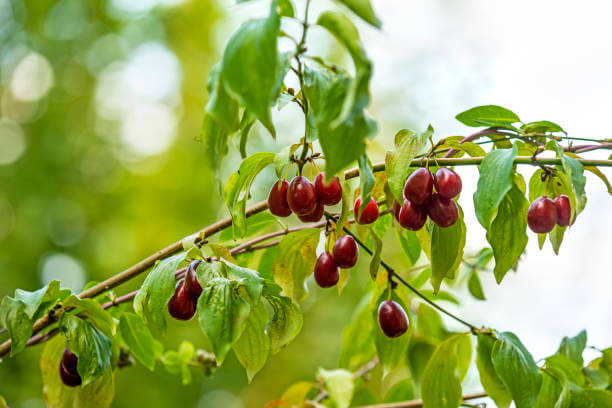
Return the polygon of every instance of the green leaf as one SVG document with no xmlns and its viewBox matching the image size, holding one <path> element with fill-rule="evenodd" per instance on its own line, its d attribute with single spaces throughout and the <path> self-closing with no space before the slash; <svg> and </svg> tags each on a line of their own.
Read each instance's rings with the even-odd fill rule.
<svg viewBox="0 0 612 408">
<path fill-rule="evenodd" d="M 25 313 L 34 321 L 41 317 L 53 306 L 59 301 L 64 299 L 70 294 L 70 290 L 65 289 L 63 290 L 60 289 L 60 281 L 54 280 L 44 287 L 33 292 L 24 291 L 20 289 L 16 289 L 14 298 L 22 302 L 25 306 Z"/>
<path fill-rule="evenodd" d="M 485 334 L 478 334 L 478 340 L 476 364 L 479 372 L 481 384 L 489 397 L 494 400 L 496 405 L 500 408 L 508 408 L 512 400 L 511 394 L 497 374 L 493 365 L 491 358 L 491 354 L 495 341 L 491 335 Z"/>
<path fill-rule="evenodd" d="M 246 147 L 250 131 L 255 122 L 255 117 L 246 110 L 245 110 L 242 117 L 237 135 L 240 141 L 239 148 L 240 153 L 242 159 L 246 158 L 247 154 Z"/>
<path fill-rule="evenodd" d="M 482 286 L 480 279 L 476 270 L 471 270 L 470 277 L 468 281 L 468 289 L 469 291 L 475 299 L 484 301 L 486 298 Z"/>
<path fill-rule="evenodd" d="M 329 395 L 329 397 L 335 404 L 336 408 L 349 408 L 353 395 L 355 387 L 353 377 L 349 371 L 341 369 L 331 370 L 326 370 L 322 368 L 319 368 L 317 376 L 322 380 L 325 389 Z"/>
<path fill-rule="evenodd" d="M 546 359 L 546 370 L 550 371 L 552 374 L 557 376 L 581 387 L 585 386 L 586 380 L 582 371 L 582 367 L 565 355 L 556 354 Z"/>
<path fill-rule="evenodd" d="M 438 312 L 434 309 L 426 304 L 420 303 L 417 309 L 417 331 L 422 337 L 434 345 L 438 344 L 447 337 L 448 333 Z"/>
<path fill-rule="evenodd" d="M 570 180 L 575 195 L 576 203 L 576 210 L 579 214 L 584 208 L 587 200 L 585 190 L 586 179 L 584 175 L 584 167 L 579 161 L 566 155 L 562 155 L 562 166 L 564 171 Z"/>
<path fill-rule="evenodd" d="M 0 396 L 0 408 L 7 408 L 7 404 L 5 399 L 3 398 L 5 397 Z"/>
<path fill-rule="evenodd" d="M 248 237 L 258 233 L 266 230 L 273 226 L 278 226 L 278 222 L 277 218 L 268 212 L 261 212 L 249 217 L 245 237 Z M 233 232 L 231 228 L 226 228 L 220 233 L 219 237 L 219 241 L 222 242 L 229 241 L 233 240 Z"/>
<path fill-rule="evenodd" d="M 232 279 L 244 286 L 253 304 L 254 305 L 258 305 L 262 294 L 264 284 L 264 280 L 256 271 L 238 266 L 229 262 L 222 258 L 221 262 L 223 262 L 227 269 L 227 274 L 228 278 Z"/>
<path fill-rule="evenodd" d="M 314 268 L 316 261 L 316 250 L 320 236 L 320 230 L 315 228 L 310 228 L 293 232 L 286 235 L 281 239 L 278 246 L 278 250 L 273 269 L 275 282 L 283 289 L 282 293 L 298 303 L 304 300 L 307 294 L 305 283 L 305 279 L 313 273 Z"/>
<path fill-rule="evenodd" d="M 239 107 L 237 102 L 228 94 L 223 86 L 221 79 L 221 64 L 217 63 L 212 67 L 207 83 L 207 88 L 210 96 L 205 108 L 206 110 L 224 130 L 231 134 L 239 128 Z"/>
<path fill-rule="evenodd" d="M 204 146 L 205 158 L 203 161 L 205 163 L 218 173 L 222 158 L 228 154 L 228 141 L 231 133 L 224 129 L 222 125 L 214 119 L 214 117 L 210 114 L 205 112 L 201 131 L 196 140 L 202 142 Z"/>
<path fill-rule="evenodd" d="M 570 406 L 565 404 L 569 403 L 565 390 L 569 391 L 569 385 L 565 379 L 563 386 L 555 377 L 545 371 L 542 373 L 542 383 L 537 400 L 533 408 L 569 408 Z"/>
<path fill-rule="evenodd" d="M 516 145 L 511 149 L 499 149 L 491 151 L 486 155 L 479 168 L 480 176 L 478 181 L 477 190 L 474 194 L 474 204 L 477 217 L 481 225 L 488 230 L 497 209 L 507 192 L 512 188 L 513 182 L 513 163 L 517 150 Z"/>
<path fill-rule="evenodd" d="M 250 194 L 250 188 L 259 172 L 274 161 L 275 154 L 267 152 L 258 152 L 243 160 L 237 172 L 231 175 L 226 183 L 224 190 L 224 200 L 230 211 L 232 217 L 233 225 L 234 237 L 241 237 L 245 235 L 247 231 L 246 226 L 246 217 L 245 212 L 246 206 L 246 202 Z"/>
<path fill-rule="evenodd" d="M 409 324 L 407 332 L 398 337 L 392 338 L 387 337 L 382 331 L 378 324 L 378 306 L 382 301 L 386 300 L 386 292 L 377 298 L 376 307 L 372 311 L 372 319 L 375 325 L 374 332 L 374 341 L 381 366 L 383 370 L 383 378 L 387 376 L 390 372 L 404 361 L 404 357 L 407 351 L 410 340 L 413 327 L 412 321 L 408 312 L 409 308 L 402 302 L 400 298 L 394 295 L 393 300 L 400 304 L 407 313 L 409 320 Z"/>
<path fill-rule="evenodd" d="M 163 345 L 155 339 L 140 317 L 134 313 L 124 312 L 120 318 L 118 327 L 120 336 L 136 360 L 152 372 L 155 368 L 156 360 L 161 357 L 163 350 Z"/>
<path fill-rule="evenodd" d="M 272 354 L 278 353 L 281 349 L 294 340 L 301 330 L 303 323 L 303 317 L 299 306 L 286 296 L 278 295 L 266 295 L 266 298 L 272 307 L 274 312 L 273 318 L 267 324 L 266 330 L 270 338 L 270 350 Z"/>
<path fill-rule="evenodd" d="M 458 114 L 455 118 L 464 124 L 473 127 L 496 126 L 509 127 L 513 128 L 512 124 L 520 121 L 519 117 L 514 112 L 502 107 L 494 105 L 485 105 L 472 108 L 468 110 Z"/>
<path fill-rule="evenodd" d="M 505 275 L 517 262 L 524 251 L 528 241 L 528 237 L 526 233 L 527 223 L 527 212 L 529 204 L 522 191 L 513 183 L 511 188 L 505 195 L 501 201 L 496 215 L 487 232 L 487 240 L 490 244 L 495 258 L 495 264 L 494 275 L 499 284 Z"/>
<path fill-rule="evenodd" d="M 417 237 L 414 231 L 407 230 L 402 228 L 403 229 L 396 229 L 396 234 L 402 248 L 404 252 L 410 261 L 411 265 L 415 265 L 419 258 L 421 253 L 421 248 Z"/>
<path fill-rule="evenodd" d="M 232 286 L 231 281 L 225 278 L 214 278 L 204 287 L 197 306 L 199 325 L 211 342 L 218 364 L 222 364 L 228 352 L 236 342 L 245 329 L 250 310 L 249 303 L 240 296 Z"/>
<path fill-rule="evenodd" d="M 463 219 L 462 211 L 460 210 L 459 218 L 456 223 L 446 228 L 443 228 L 433 224 L 431 231 L 431 283 L 434 289 L 434 293 L 438 293 L 443 279 L 453 273 L 458 267 L 463 257 L 463 252 L 466 240 L 466 228 Z"/>
<path fill-rule="evenodd" d="M 415 399 L 414 385 L 414 381 L 411 379 L 406 379 L 396 383 L 390 390 L 386 393 L 384 401 L 387 402 L 399 402 L 411 400 Z"/>
<path fill-rule="evenodd" d="M 290 0 L 279 0 L 278 3 L 280 16 L 283 16 L 291 18 L 295 17 L 295 7 L 292 1 Z"/>
<path fill-rule="evenodd" d="M 43 391 L 42 393 L 47 406 L 53 408 L 106 408 L 110 407 L 113 401 L 115 393 L 115 380 L 113 372 L 110 370 L 105 371 L 102 376 L 88 385 L 84 385 L 79 387 L 68 387 L 64 385 L 58 373 L 63 351 L 66 346 L 66 339 L 62 336 L 55 336 L 45 343 L 40 359 L 40 366 L 42 377 Z"/>
<path fill-rule="evenodd" d="M 612 392 L 607 390 L 581 389 L 577 387 L 571 387 L 571 408 L 612 408 Z"/>
<path fill-rule="evenodd" d="M 581 368 L 584 362 L 582 355 L 586 346 L 587 340 L 587 335 L 586 330 L 582 330 L 582 331 L 572 338 L 566 337 L 563 338 L 559 347 L 556 354 L 558 354 L 566 356 L 577 363 Z"/>
<path fill-rule="evenodd" d="M 270 339 L 265 329 L 268 321 L 268 314 L 265 305 L 261 302 L 256 306 L 251 304 L 251 310 L 244 330 L 236 342 L 233 347 L 234 352 L 239 361 L 246 370 L 249 383 L 251 382 L 255 374 L 262 369 L 267 360 L 270 350 Z"/>
<path fill-rule="evenodd" d="M 167 371 L 172 374 L 181 376 L 183 386 L 191 383 L 192 377 L 190 369 L 190 365 L 195 355 L 195 350 L 194 345 L 187 341 L 183 341 L 180 345 L 178 351 L 169 350 L 162 356 L 161 361 Z"/>
<path fill-rule="evenodd" d="M 470 157 L 484 157 L 486 154 L 485 150 L 477 144 L 473 142 L 465 142 L 461 143 L 458 141 L 452 140 L 447 143 L 453 148 L 453 149 L 467 153 Z"/>
<path fill-rule="evenodd" d="M 350 9 L 358 16 L 373 26 L 380 29 L 382 24 L 378 17 L 376 16 L 371 4 L 370 0 L 338 0 L 339 2 L 344 4 Z"/>
<path fill-rule="evenodd" d="M 68 314 L 62 314 L 60 317 L 59 326 L 60 330 L 66 337 L 70 349 L 78 358 L 78 363 L 77 370 L 82 379 L 84 385 L 88 385 L 97 379 L 110 369 L 112 352 L 111 339 L 106 336 L 91 323 L 76 316 Z"/>
<path fill-rule="evenodd" d="M 372 190 L 376 182 L 376 179 L 372 171 L 371 164 L 366 153 L 365 153 L 360 156 L 358 160 L 360 180 L 361 199 L 362 199 L 360 208 L 359 209 L 359 215 L 361 216 L 362 212 L 367 206 L 372 196 Z"/>
<path fill-rule="evenodd" d="M 542 376 L 532 356 L 516 336 L 510 332 L 505 332 L 498 335 L 498 339 L 495 343 L 492 350 L 491 357 L 496 372 L 513 397 L 517 408 L 530 407 L 536 402 L 542 381 Z"/>
<path fill-rule="evenodd" d="M 20 301 L 7 296 L 2 301 L 0 308 L 0 315 L 2 324 L 7 330 L 12 341 L 10 355 L 13 356 L 25 349 L 27 342 L 32 334 L 32 327 L 33 323 L 25 311 L 26 307 L 24 303 Z"/>
<path fill-rule="evenodd" d="M 424 408 L 457 408 L 461 404 L 462 396 L 461 381 L 463 377 L 459 366 L 465 366 L 465 354 L 461 356 L 461 362 L 457 352 L 462 342 L 467 342 L 468 346 L 470 341 L 468 334 L 458 334 L 451 337 L 439 344 L 426 366 L 423 376 L 421 387 Z M 462 348 L 467 349 L 464 345 Z"/>
<path fill-rule="evenodd" d="M 71 295 L 64 301 L 63 306 L 67 308 L 75 308 L 74 313 L 80 317 L 85 318 L 95 326 L 108 337 L 111 338 L 116 334 L 116 324 L 110 313 L 104 310 L 98 302 L 92 299 L 80 299 L 75 295 Z"/>
<path fill-rule="evenodd" d="M 342 335 L 342 344 L 339 366 L 350 370 L 354 370 L 362 366 L 372 359 L 376 354 L 376 348 L 373 339 L 374 322 L 371 312 L 369 308 L 370 296 L 366 295 L 360 301 L 355 308 L 349 324 L 345 326 Z"/>
<path fill-rule="evenodd" d="M 561 132 L 566 133 L 561 126 L 553 122 L 549 121 L 538 121 L 534 122 L 530 122 L 521 126 L 521 130 L 526 133 L 538 133 L 557 132 Z"/>
<path fill-rule="evenodd" d="M 250 20 L 244 23 L 230 38 L 224 52 L 221 71 L 221 78 L 227 92 L 250 112 L 275 136 L 275 131 L 271 116 L 270 109 L 278 94 L 280 87 L 277 70 L 278 59 L 277 38 L 280 28 L 280 18 L 276 10 L 276 0 L 272 5 L 270 14 L 267 18 Z"/>
<path fill-rule="evenodd" d="M 146 323 L 151 325 L 159 331 L 163 333 L 166 328 L 166 322 L 167 304 L 174 292 L 175 286 L 175 273 L 178 268 L 180 263 L 184 261 L 184 254 L 180 254 L 166 258 L 160 261 L 147 276 L 140 289 L 134 299 L 134 310 Z"/>
<path fill-rule="evenodd" d="M 370 236 L 374 243 L 374 252 L 371 258 L 370 265 L 370 275 L 373 280 L 375 280 L 379 269 L 380 269 L 382 248 L 383 248 L 382 236 L 379 236 L 374 228 L 370 227 Z"/>
<path fill-rule="evenodd" d="M 426 131 L 421 133 L 417 133 L 407 129 L 402 129 L 395 135 L 394 144 L 394 149 L 386 153 L 385 162 L 385 169 L 389 186 L 396 201 L 401 204 L 403 203 L 403 190 L 406 179 L 410 171 L 411 161 L 418 155 L 423 153 L 427 150 L 429 138 L 433 135 L 433 129 L 430 124 Z"/>
</svg>

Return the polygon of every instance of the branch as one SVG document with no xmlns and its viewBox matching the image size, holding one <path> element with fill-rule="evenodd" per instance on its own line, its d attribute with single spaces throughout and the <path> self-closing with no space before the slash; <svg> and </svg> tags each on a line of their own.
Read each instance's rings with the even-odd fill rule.
<svg viewBox="0 0 612 408">
<path fill-rule="evenodd" d="M 395 402 L 391 403 L 386 403 L 373 405 L 361 406 L 357 408 L 418 408 L 423 407 L 423 400 L 410 400 L 412 401 Z M 461 400 L 466 401 L 483 398 L 488 395 L 484 392 L 477 393 L 469 394 L 463 396 Z"/>
<path fill-rule="evenodd" d="M 364 377 L 379 364 L 379 359 L 377 355 L 375 357 L 356 371 L 353 375 L 353 379 L 356 380 L 360 378 Z M 312 400 L 315 404 L 320 402 L 329 396 L 325 390 L 321 390 L 321 392 Z"/>
</svg>

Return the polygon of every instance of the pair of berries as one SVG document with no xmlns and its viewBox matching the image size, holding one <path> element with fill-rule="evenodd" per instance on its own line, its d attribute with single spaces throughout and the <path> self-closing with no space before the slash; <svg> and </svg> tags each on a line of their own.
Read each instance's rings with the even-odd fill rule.
<svg viewBox="0 0 612 408">
<path fill-rule="evenodd" d="M 73 387 L 79 386 L 82 384 L 82 380 L 79 374 L 77 369 L 78 363 L 78 358 L 67 346 L 63 352 L 59 367 L 59 371 L 60 377 L 62 381 L 66 386 Z"/>
<path fill-rule="evenodd" d="M 306 177 L 301 176 L 297 176 L 289 183 L 284 180 L 280 180 L 274 184 L 269 194 L 267 202 L 271 213 L 280 217 L 286 217 L 294 212 L 302 222 L 317 222 L 322 218 L 324 211 L 324 206 L 336 205 L 342 199 L 342 190 L 339 179 L 336 177 L 332 178 L 327 184 L 325 181 L 325 172 L 317 174 L 313 185 Z"/>
<path fill-rule="evenodd" d="M 359 253 L 357 245 L 353 237 L 347 235 L 337 239 L 333 248 L 333 254 L 327 251 L 321 254 L 318 258 L 315 266 L 314 273 L 315 280 L 320 287 L 327 288 L 335 286 L 339 279 L 339 268 L 352 268 L 357 262 Z"/>
<path fill-rule="evenodd" d="M 190 264 L 184 279 L 181 279 L 176 285 L 174 294 L 168 303 L 168 309 L 171 316 L 178 320 L 190 320 L 196 313 L 197 302 L 199 297 L 202 292 L 202 288 L 197 279 L 196 270 L 201 261 L 199 260 L 193 260 Z"/>
<path fill-rule="evenodd" d="M 393 208 L 395 217 L 403 228 L 415 231 L 421 229 L 424 225 L 428 215 L 436 225 L 444 228 L 452 225 L 457 221 L 459 213 L 457 204 L 453 199 L 461 192 L 462 186 L 461 178 L 453 170 L 446 168 L 439 168 L 434 175 L 427 168 L 420 168 L 411 174 L 406 181 L 403 192 L 405 202 L 401 206 L 395 201 Z"/>
<path fill-rule="evenodd" d="M 406 332 L 408 327 L 408 319 L 406 313 L 403 309 L 397 302 L 390 300 L 385 300 L 379 305 L 378 312 L 378 319 L 379 325 L 383 332 L 386 336 L 392 338 L 400 336 Z"/>
<path fill-rule="evenodd" d="M 531 230 L 536 233 L 549 233 L 557 225 L 564 227 L 570 225 L 571 219 L 571 207 L 568 195 L 559 195 L 553 200 L 545 196 L 542 196 L 533 201 L 528 210 L 527 217 L 528 225 Z"/>
</svg>

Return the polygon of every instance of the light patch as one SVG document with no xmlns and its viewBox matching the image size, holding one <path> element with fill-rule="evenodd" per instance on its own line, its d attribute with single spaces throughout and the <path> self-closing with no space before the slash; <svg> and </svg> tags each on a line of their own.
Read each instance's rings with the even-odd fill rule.
<svg viewBox="0 0 612 408">
<path fill-rule="evenodd" d="M 60 280 L 63 286 L 71 289 L 76 292 L 80 291 L 84 286 L 86 281 L 85 272 L 80 262 L 68 254 L 60 253 L 55 253 L 43 257 L 41 260 L 39 270 L 42 285 L 46 285 L 53 280 Z"/>
<path fill-rule="evenodd" d="M 23 101 L 37 101 L 46 95 L 53 84 L 53 71 L 51 66 L 45 57 L 36 52 L 29 52 L 18 64 L 14 70 L 10 86 L 11 91 L 16 98 Z"/>
<path fill-rule="evenodd" d="M 121 130 L 122 140 L 131 152 L 137 154 L 144 156 L 158 154 L 166 150 L 171 144 L 174 138 L 177 119 L 171 108 L 166 105 L 153 103 L 149 104 L 136 105 L 123 120 Z"/>
<path fill-rule="evenodd" d="M 25 151 L 26 145 L 25 137 L 20 126 L 11 122 L 4 120 L 0 120 L 0 165 L 5 165 L 13 163 L 20 158 Z"/>
</svg>

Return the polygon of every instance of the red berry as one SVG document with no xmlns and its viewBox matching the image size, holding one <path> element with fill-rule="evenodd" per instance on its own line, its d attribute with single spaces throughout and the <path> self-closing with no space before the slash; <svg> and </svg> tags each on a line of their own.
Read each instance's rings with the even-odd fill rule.
<svg viewBox="0 0 612 408">
<path fill-rule="evenodd" d="M 318 201 L 325 205 L 334 205 L 341 201 L 342 195 L 342 190 L 340 182 L 338 177 L 333 177 L 326 185 L 325 180 L 325 173 L 321 171 L 316 177 L 314 183 Z"/>
<path fill-rule="evenodd" d="M 168 304 L 168 309 L 171 316 L 178 320 L 189 320 L 195 315 L 197 302 L 194 298 L 191 297 L 185 288 L 185 280 L 180 280 L 175 289 L 175 293 L 169 301 Z"/>
<path fill-rule="evenodd" d="M 542 196 L 533 201 L 528 210 L 527 217 L 527 221 L 530 229 L 536 233 L 547 233 L 551 231 L 557 223 L 558 219 L 557 208 L 552 200 L 546 196 Z"/>
<path fill-rule="evenodd" d="M 399 221 L 399 214 L 402 207 L 398 202 L 394 200 L 393 205 L 393 212 L 395 219 Z"/>
<path fill-rule="evenodd" d="M 317 196 L 315 188 L 308 179 L 302 176 L 296 176 L 289 185 L 287 196 L 287 201 L 291 210 L 298 215 L 305 215 L 313 213 L 315 211 L 317 204 Z"/>
<path fill-rule="evenodd" d="M 420 230 L 424 225 L 426 221 L 427 217 L 427 212 L 423 207 L 419 206 L 408 200 L 404 200 L 404 205 L 400 208 L 398 220 L 401 226 L 407 229 L 414 231 Z"/>
<path fill-rule="evenodd" d="M 570 225 L 571 219 L 571 207 L 568 195 L 558 195 L 553 201 L 556 207 L 558 215 L 558 219 L 557 222 L 559 226 L 566 226 Z"/>
<path fill-rule="evenodd" d="M 380 327 L 385 335 L 392 338 L 400 336 L 406 332 L 408 327 L 408 319 L 406 314 L 402 307 L 397 302 L 390 300 L 385 300 L 379 305 L 378 314 L 378 319 Z"/>
<path fill-rule="evenodd" d="M 281 180 L 279 186 L 279 182 L 275 182 L 270 192 L 267 200 L 270 212 L 274 215 L 281 217 L 285 217 L 289 216 L 292 212 L 287 201 L 287 192 L 289 187 L 289 183 L 285 180 Z"/>
<path fill-rule="evenodd" d="M 321 254 L 317 260 L 315 267 L 314 273 L 315 279 L 318 285 L 323 288 L 327 288 L 332 287 L 336 285 L 339 279 L 339 272 L 338 267 L 335 262 L 333 256 L 328 252 L 326 252 Z"/>
<path fill-rule="evenodd" d="M 315 210 L 310 214 L 304 215 L 299 215 L 298 218 L 303 222 L 318 222 L 322 217 L 324 213 L 324 206 L 323 204 L 319 202 L 316 206 Z"/>
<path fill-rule="evenodd" d="M 81 377 L 77 374 L 78 375 L 73 375 L 72 373 L 68 372 L 62 363 L 60 363 L 59 367 L 59 371 L 60 377 L 65 386 L 72 387 L 80 386 L 82 382 L 82 381 Z"/>
<path fill-rule="evenodd" d="M 458 207 L 455 201 L 443 198 L 436 193 L 433 193 L 429 201 L 427 211 L 428 209 L 428 214 L 432 221 L 437 225 L 444 228 L 452 225 L 458 220 Z"/>
<path fill-rule="evenodd" d="M 451 169 L 447 168 L 441 167 L 436 172 L 434 176 L 434 185 L 438 194 L 442 197 L 447 199 L 451 199 L 455 197 L 460 193 L 462 188 L 462 184 L 461 179 L 457 173 Z"/>
<path fill-rule="evenodd" d="M 59 366 L 59 372 L 63 383 L 67 386 L 73 387 L 81 385 L 82 381 L 77 369 L 78 365 L 78 358 L 67 346 L 64 350 Z"/>
<path fill-rule="evenodd" d="M 374 199 L 375 198 L 370 198 L 370 202 L 366 206 L 362 213 L 360 218 L 358 218 L 359 210 L 361 203 L 361 197 L 358 197 L 355 202 L 354 209 L 354 214 L 355 218 L 359 224 L 370 224 L 376 221 L 379 215 L 379 210 L 378 205 Z"/>
<path fill-rule="evenodd" d="M 419 168 L 408 177 L 404 187 L 404 198 L 409 200 L 416 204 L 421 205 L 425 204 L 431 196 L 434 182 L 434 178 L 431 172 L 425 168 Z"/>
<path fill-rule="evenodd" d="M 337 239 L 334 245 L 333 252 L 333 258 L 336 264 L 337 265 L 342 268 L 350 268 L 354 266 L 357 262 L 359 253 L 357 245 L 353 237 L 347 235 L 341 237 Z"/>
<path fill-rule="evenodd" d="M 187 272 L 185 276 L 185 284 L 184 284 L 186 292 L 193 298 L 197 299 L 200 295 L 202 291 L 202 288 L 197 278 L 196 270 L 198 266 L 201 262 L 200 260 L 193 260 L 190 264 L 188 268 Z"/>
</svg>

